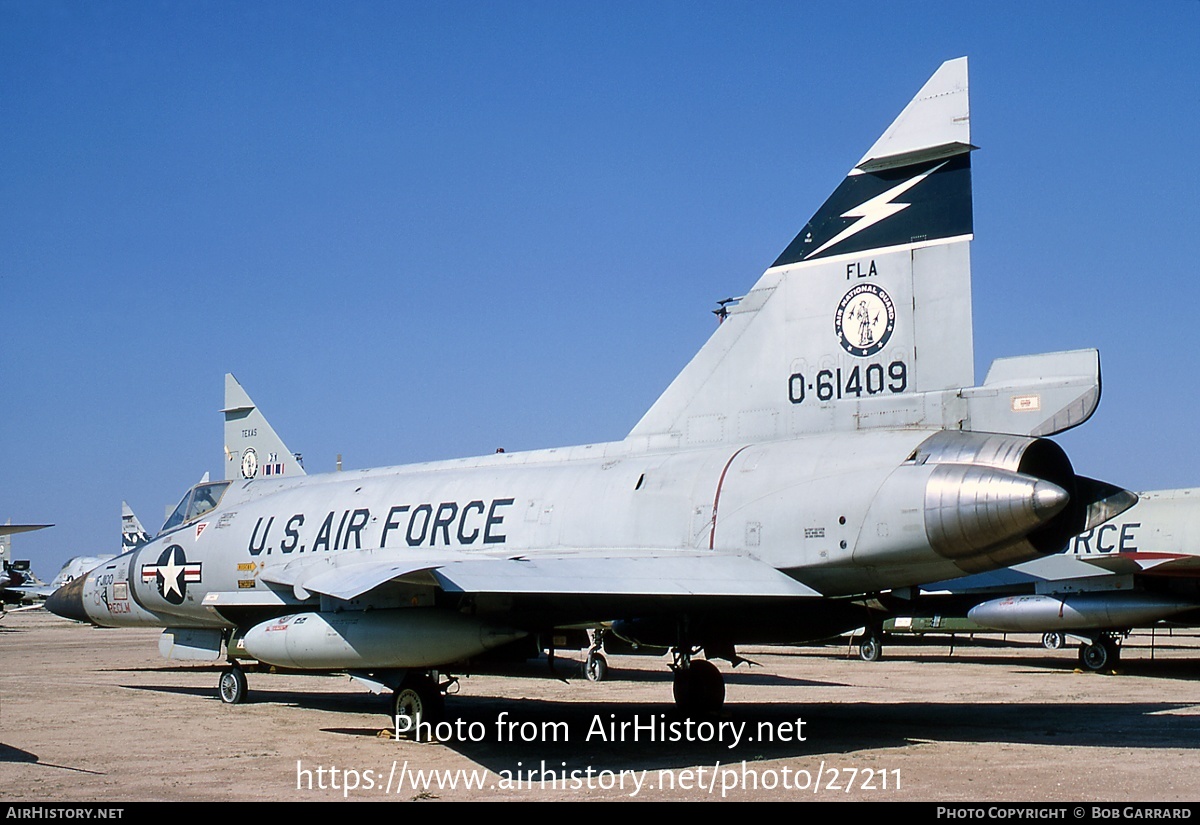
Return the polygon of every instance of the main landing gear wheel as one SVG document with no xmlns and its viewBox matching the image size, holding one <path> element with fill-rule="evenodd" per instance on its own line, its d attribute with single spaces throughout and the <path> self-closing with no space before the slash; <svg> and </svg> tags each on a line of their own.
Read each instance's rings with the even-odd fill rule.
<svg viewBox="0 0 1200 825">
<path fill-rule="evenodd" d="M 1114 669 L 1119 662 L 1120 648 L 1116 640 L 1110 637 L 1103 637 L 1090 644 L 1081 644 L 1079 652 L 1079 661 L 1081 666 L 1088 671 L 1097 672 Z"/>
<path fill-rule="evenodd" d="M 604 680 L 608 671 L 608 667 L 606 659 L 601 653 L 595 652 L 589 652 L 584 665 L 584 674 L 588 681 L 595 682 L 600 682 Z"/>
<path fill-rule="evenodd" d="M 878 661 L 882 655 L 882 643 L 879 637 L 872 634 L 863 638 L 859 645 L 859 656 L 863 661 L 872 662 Z"/>
<path fill-rule="evenodd" d="M 435 725 L 444 719 L 444 698 L 437 683 L 426 674 L 415 674 L 407 677 L 393 693 L 392 702 L 392 714 L 397 733 L 419 740 L 428 736 L 428 730 L 424 725 Z"/>
<path fill-rule="evenodd" d="M 694 660 L 685 666 L 676 668 L 674 676 L 673 693 L 676 704 L 681 711 L 690 714 L 707 714 L 719 712 L 723 706 L 725 695 L 725 688 L 723 678 L 719 670 L 708 660 Z"/>
<path fill-rule="evenodd" d="M 221 701 L 227 704 L 239 704 L 245 701 L 248 689 L 247 680 L 243 670 L 236 666 L 226 667 L 221 673 L 218 682 L 218 694 Z"/>
<path fill-rule="evenodd" d="M 1065 642 L 1064 634 L 1057 632 L 1048 632 L 1043 634 L 1042 639 L 1042 644 L 1045 649 L 1050 650 L 1057 650 L 1062 648 Z"/>
</svg>

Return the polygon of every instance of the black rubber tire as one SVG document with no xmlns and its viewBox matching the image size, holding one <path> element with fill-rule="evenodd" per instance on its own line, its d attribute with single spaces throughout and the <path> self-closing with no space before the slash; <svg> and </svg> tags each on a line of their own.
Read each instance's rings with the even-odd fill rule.
<svg viewBox="0 0 1200 825">
<path fill-rule="evenodd" d="M 593 682 L 601 682 L 606 678 L 608 671 L 608 665 L 605 657 L 599 653 L 589 653 L 584 665 L 584 674 L 587 680 Z"/>
<path fill-rule="evenodd" d="M 859 656 L 864 661 L 871 662 L 875 662 L 880 660 L 882 656 L 882 641 L 876 636 L 872 635 L 866 637 L 860 642 L 859 649 Z"/>
<path fill-rule="evenodd" d="M 218 682 L 218 696 L 224 704 L 239 704 L 245 701 L 248 691 L 248 685 L 246 677 L 241 667 L 232 666 L 222 670 Z"/>
<path fill-rule="evenodd" d="M 1096 642 L 1081 644 L 1079 651 L 1079 661 L 1082 668 L 1092 672 L 1101 672 L 1110 667 L 1110 660 L 1111 648 L 1103 639 Z"/>
<path fill-rule="evenodd" d="M 1103 640 L 1103 643 L 1108 651 L 1108 668 L 1112 670 L 1118 667 L 1120 661 L 1121 647 L 1116 639 L 1110 637 Z"/>
</svg>

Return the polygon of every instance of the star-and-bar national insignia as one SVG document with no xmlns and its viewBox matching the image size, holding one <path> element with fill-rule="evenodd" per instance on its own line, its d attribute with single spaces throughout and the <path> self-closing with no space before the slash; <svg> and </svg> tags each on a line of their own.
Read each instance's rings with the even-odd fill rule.
<svg viewBox="0 0 1200 825">
<path fill-rule="evenodd" d="M 202 562 L 188 562 L 183 549 L 178 545 L 171 545 L 163 551 L 156 564 L 143 564 L 141 572 L 142 583 L 147 584 L 154 580 L 159 593 L 165 601 L 178 606 L 184 601 L 187 584 L 195 584 L 201 582 Z"/>
</svg>

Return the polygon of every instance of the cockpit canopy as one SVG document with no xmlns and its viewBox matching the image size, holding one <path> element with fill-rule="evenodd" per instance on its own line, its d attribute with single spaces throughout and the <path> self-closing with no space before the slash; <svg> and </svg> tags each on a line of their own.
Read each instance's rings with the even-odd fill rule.
<svg viewBox="0 0 1200 825">
<path fill-rule="evenodd" d="M 168 518 L 159 532 L 160 536 L 203 515 L 216 508 L 231 481 L 220 481 L 218 482 L 203 482 L 196 485 L 188 491 Z"/>
</svg>

